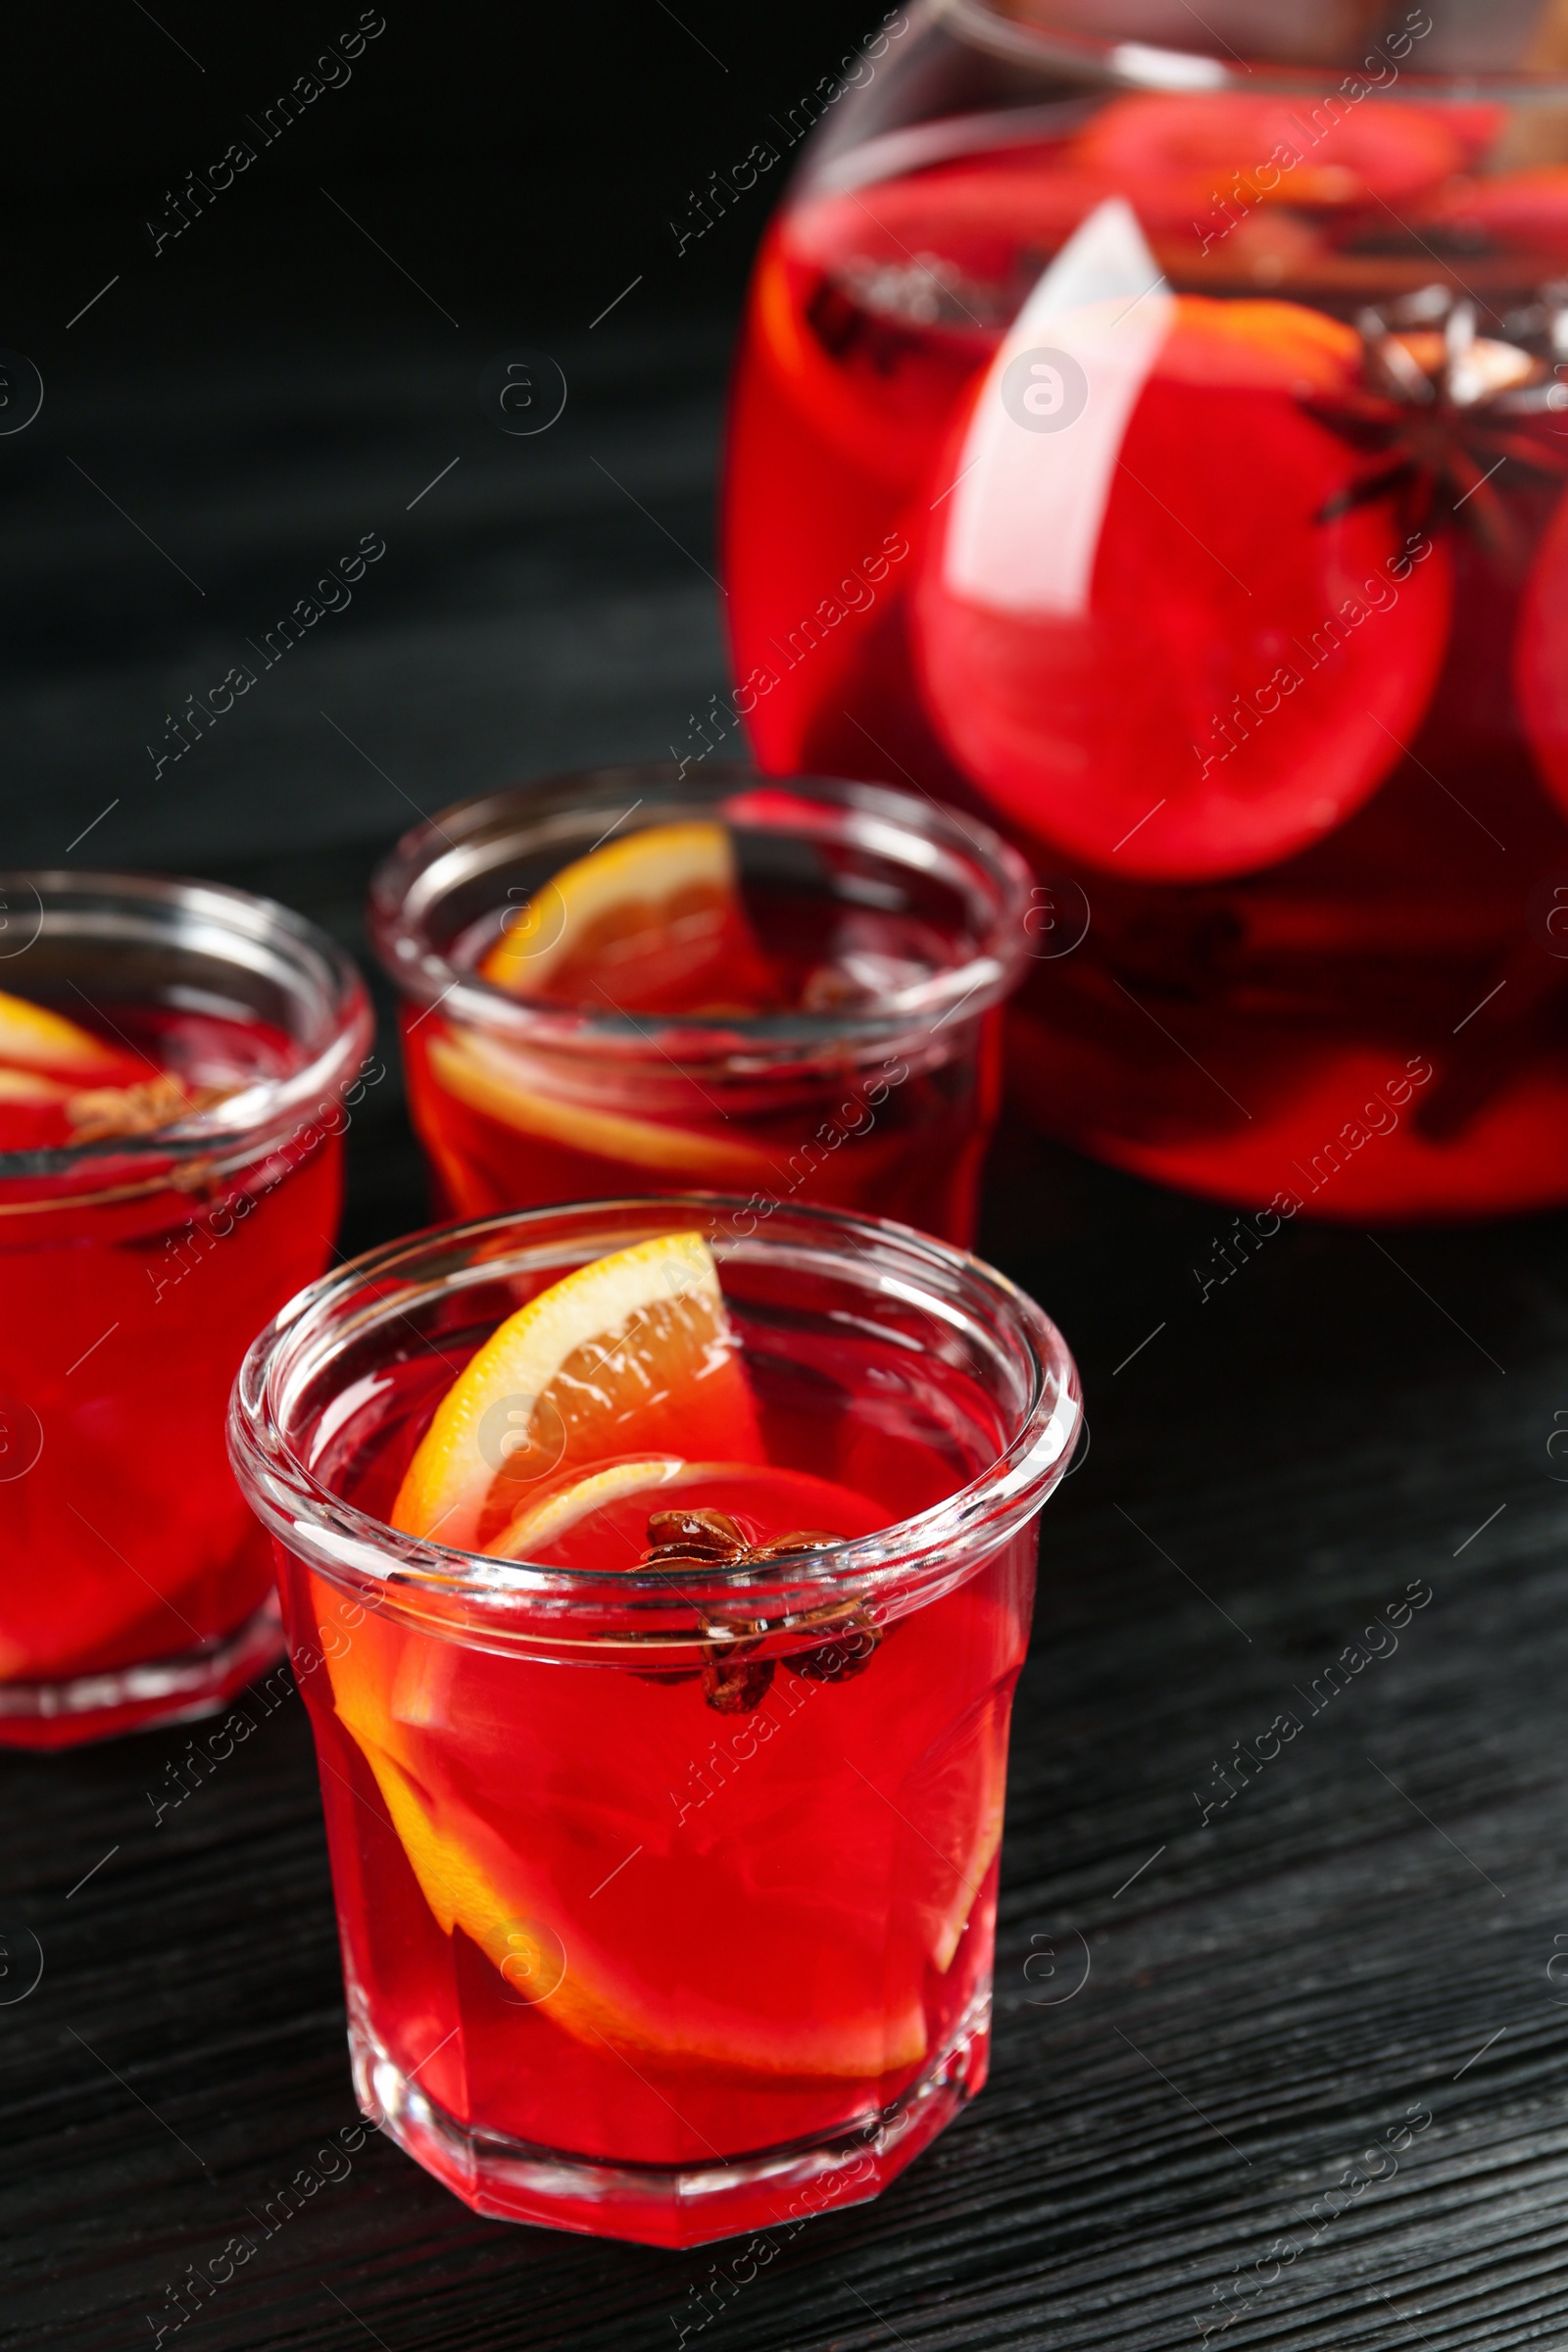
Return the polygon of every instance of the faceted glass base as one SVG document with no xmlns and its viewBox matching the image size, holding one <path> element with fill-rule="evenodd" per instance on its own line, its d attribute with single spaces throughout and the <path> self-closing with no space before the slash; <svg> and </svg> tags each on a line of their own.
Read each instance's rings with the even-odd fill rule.
<svg viewBox="0 0 1568 2352">
<path fill-rule="evenodd" d="M 489 2217 L 672 2248 L 689 2248 L 747 2231 L 794 2230 L 818 2213 L 874 2199 L 984 2084 L 989 2061 L 990 1994 L 978 1995 L 950 2044 L 890 2106 L 821 2136 L 698 2166 L 616 2165 L 467 2129 L 437 2105 L 393 2060 L 361 2016 L 351 2021 L 349 2037 L 357 2094 L 365 2114 L 473 2210 Z"/>
<path fill-rule="evenodd" d="M 60 1682 L 0 1684 L 0 1747 L 56 1748 L 116 1736 L 159 1723 L 191 1720 L 217 1711 L 236 1692 L 284 1653 L 285 1643 L 277 1595 L 273 1591 L 235 1633 L 169 1658 Z"/>
</svg>

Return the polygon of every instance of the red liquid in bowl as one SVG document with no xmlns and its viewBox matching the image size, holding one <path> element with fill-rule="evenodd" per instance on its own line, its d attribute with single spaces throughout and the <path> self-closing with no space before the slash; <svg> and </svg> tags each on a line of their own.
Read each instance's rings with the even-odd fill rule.
<svg viewBox="0 0 1568 2352">
<path fill-rule="evenodd" d="M 739 702 L 764 767 L 907 778 L 998 816 L 1041 873 L 1040 955 L 1008 1017 L 1012 1092 L 1039 1124 L 1129 1168 L 1256 1207 L 1282 1194 L 1311 1212 L 1345 1217 L 1499 1210 L 1561 1199 L 1568 1177 L 1568 605 L 1561 503 L 1568 422 L 1556 410 L 1509 408 L 1523 367 L 1544 401 L 1553 381 L 1549 288 L 1568 271 L 1568 170 L 1467 176 L 1502 122 L 1497 110 L 1365 106 L 1290 177 L 1277 168 L 1215 212 L 1215 173 L 1269 157 L 1257 101 L 1116 98 L 1061 139 L 995 149 L 789 203 L 760 255 L 731 415 L 725 565 Z M 1049 563 L 1008 541 L 1004 475 L 981 529 L 967 511 L 988 475 L 966 476 L 981 387 L 1019 312 L 1065 242 L 1112 196 L 1130 203 L 1157 293 L 1114 304 L 1116 331 L 1150 328 L 1124 419 L 1099 449 L 1104 502 L 1073 594 L 1061 564 L 1030 610 L 1004 576 L 1006 564 Z M 1366 389 L 1361 329 L 1371 304 L 1408 339 L 1469 336 L 1494 377 L 1462 407 Z M 1088 404 L 1069 430 L 1016 435 L 1035 470 L 1085 468 L 1114 385 L 1091 368 Z M 1435 328 L 1415 316 L 1436 283 Z"/>
<path fill-rule="evenodd" d="M 267 1599 L 272 1579 L 265 1542 L 241 1499 L 223 1450 L 227 1392 L 254 1332 L 326 1263 L 340 1200 L 340 1147 L 317 1133 L 228 1175 L 182 1167 L 178 1184 L 146 1174 L 157 1140 L 139 1136 L 123 1156 L 111 1147 L 65 1178 L 34 1178 L 13 1157 L 0 1175 L 0 1687 L 66 1683 L 183 1655 L 234 1633 Z M 120 1006 L 106 1041 L 195 1086 L 236 1087 L 284 1074 L 298 1063 L 294 1048 L 278 1030 L 208 1014 Z M 0 1712 L 0 1741 L 48 1745 L 73 1734 L 70 1716 Z M 0 1108 L 0 1150 L 25 1151 L 52 1139 L 7 1126 Z"/>
<path fill-rule="evenodd" d="M 623 1057 L 525 1047 L 455 1022 L 439 1009 L 405 1008 L 403 1034 L 411 1111 L 429 1159 L 442 1211 L 464 1217 L 565 1200 L 704 1188 L 890 1216 L 963 1245 L 973 1240 L 981 1166 L 999 1102 L 1000 1016 L 951 1018 L 909 1054 L 804 1055 L 798 1068 L 740 1076 L 709 1066 L 694 1041 L 650 1042 L 656 1015 L 642 1010 Z M 824 891 L 743 888 L 742 905 L 783 1010 L 873 1013 L 888 996 L 961 962 L 973 943 L 934 917 L 840 902 Z M 473 965 L 496 934 L 492 919 L 450 951 L 455 963 Z M 615 971 L 606 970 L 604 993 L 586 1007 L 601 1016 L 613 1006 Z"/>
</svg>

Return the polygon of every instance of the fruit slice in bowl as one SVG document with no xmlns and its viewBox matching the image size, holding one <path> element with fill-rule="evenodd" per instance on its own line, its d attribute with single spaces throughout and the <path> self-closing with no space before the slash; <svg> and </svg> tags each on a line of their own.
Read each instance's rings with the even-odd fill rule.
<svg viewBox="0 0 1568 2352">
<path fill-rule="evenodd" d="M 657 1186 L 680 1182 L 708 1190 L 751 1190 L 777 1179 L 776 1159 L 760 1146 L 720 1128 L 664 1123 L 551 1090 L 552 1072 L 521 1052 L 475 1029 L 430 1024 L 434 1034 L 420 1041 L 433 1077 L 461 1103 L 509 1130 L 542 1143 L 648 1172 Z"/>
<path fill-rule="evenodd" d="M 120 1053 L 73 1021 L 47 1007 L 14 995 L 0 992 L 0 1063 L 10 1068 L 39 1071 L 82 1087 L 114 1083 L 136 1065 L 133 1056 Z"/>
<path fill-rule="evenodd" d="M 627 1679 L 600 1740 L 583 1740 L 583 1697 L 572 1669 L 543 1668 L 536 1703 L 519 1712 L 505 1667 L 369 1615 L 345 1645 L 328 1590 L 316 1579 L 315 1596 L 331 1677 L 334 1709 L 368 1764 L 415 1882 L 444 1935 L 464 1934 L 497 1971 L 501 2000 L 526 1995 L 531 2018 L 595 2053 L 616 2050 L 642 2071 L 695 2067 L 723 2078 L 871 2079 L 917 2064 L 927 2047 L 924 2017 L 911 1974 L 888 2002 L 876 1860 L 887 1834 L 871 1812 L 858 1825 L 830 1790 L 844 1771 L 782 1787 L 778 1798 L 794 1821 L 744 1893 L 744 1920 L 734 1916 L 735 1863 L 682 1824 L 662 1786 L 676 1762 L 658 1738 L 661 1715 L 686 1701 L 703 1728 L 715 1722 L 695 1691 Z M 790 1755 L 791 1740 L 775 1733 L 758 1782 Z M 634 1802 L 639 1780 L 657 1781 L 658 1805 Z M 823 1839 L 845 1860 L 843 1871 L 823 1874 Z M 807 1865 L 800 1854 L 803 1829 L 814 1845 Z M 602 1883 L 631 1857 L 624 1879 Z"/>
<path fill-rule="evenodd" d="M 231 1088 L 190 1085 L 130 1048 L 120 1049 L 45 1005 L 0 991 L 0 1150 L 34 1150 L 125 1137 L 150 1135 L 222 1100 Z"/>
<path fill-rule="evenodd" d="M 582 1266 L 510 1316 L 477 1352 L 441 1402 L 405 1475 L 390 1517 L 396 1528 L 457 1548 L 505 1551 L 505 1530 L 557 1470 L 590 1466 L 636 1451 L 744 1461 L 763 1458 L 756 1411 L 709 1246 L 696 1232 L 656 1237 Z"/>
<path fill-rule="evenodd" d="M 122 1092 L 149 1076 L 148 1066 L 128 1052 L 121 1052 L 64 1015 L 24 998 L 0 991 L 0 1149 L 28 1150 L 51 1148 L 80 1139 L 77 1107 Z"/>
<path fill-rule="evenodd" d="M 777 1006 L 780 993 L 744 909 L 731 838 L 723 824 L 701 820 L 651 826 L 596 849 L 561 871 L 532 897 L 479 962 L 479 977 L 512 994 L 591 1010 L 712 1017 L 753 1014 Z"/>
<path fill-rule="evenodd" d="M 876 1532 L 888 1524 L 888 1509 L 849 1488 L 807 1471 L 761 1462 L 657 1457 L 637 1456 L 557 1484 L 519 1512 L 491 1548 L 541 1565 L 599 1571 L 643 1565 L 649 1549 L 649 1523 L 655 1514 L 724 1515 L 750 1550 L 772 1545 L 801 1530 L 820 1530 L 828 1543 L 850 1540 Z"/>
<path fill-rule="evenodd" d="M 1296 101 L 1237 93 L 1161 93 L 1125 96 L 1101 110 L 1074 144 L 1077 167 L 1130 192 L 1142 215 L 1184 223 L 1194 211 L 1211 219 L 1219 211 L 1215 190 L 1226 186 L 1243 214 L 1257 204 L 1284 204 L 1338 214 L 1351 209 L 1405 205 L 1439 184 L 1465 160 L 1465 122 L 1439 108 L 1407 106 L 1340 112 L 1337 119 L 1304 131 Z"/>
</svg>

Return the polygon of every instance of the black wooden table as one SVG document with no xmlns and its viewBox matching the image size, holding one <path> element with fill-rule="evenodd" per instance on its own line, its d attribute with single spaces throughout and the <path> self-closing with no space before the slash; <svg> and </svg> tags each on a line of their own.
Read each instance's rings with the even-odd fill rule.
<svg viewBox="0 0 1568 2352">
<path fill-rule="evenodd" d="M 1485 2348 L 1568 2341 L 1568 1786 L 1557 1744 L 1568 1668 L 1568 1219 L 1402 1235 L 1294 1226 L 1200 1304 L 1217 1215 L 1005 1132 L 994 1156 L 984 1246 L 1061 1321 L 1086 1374 L 1092 1446 L 1045 1514 L 1037 1635 L 1017 1701 L 1003 1884 L 993 2078 L 980 2102 L 875 2205 L 815 2221 L 760 2269 L 722 2247 L 673 2256 L 478 2221 L 380 2137 L 356 2134 L 330 1894 L 310 1739 L 297 1697 L 159 1818 L 188 1736 L 170 1730 L 57 1758 L 0 1758 L 0 2085 L 4 2108 L 0 2342 L 22 2346 L 449 2348 L 1022 2346 Z M 118 347 L 114 401 L 78 374 L 0 455 L 11 539 L 0 707 L 6 858 L 173 866 L 274 892 L 355 943 L 368 867 L 414 812 L 525 771 L 665 750 L 724 677 L 711 584 L 711 496 L 727 322 L 628 307 L 624 319 L 554 339 L 572 398 L 548 436 L 509 440 L 478 413 L 474 369 L 509 341 L 502 320 L 452 345 L 372 331 L 170 366 L 161 349 Z M 180 764 L 154 775 L 165 723 L 368 530 L 388 546 L 348 612 L 326 619 Z M 390 1078 L 351 1131 L 350 1250 L 423 1221 L 421 1171 Z M 200 2297 L 189 2284 L 244 2230 L 256 2254 Z"/>
</svg>

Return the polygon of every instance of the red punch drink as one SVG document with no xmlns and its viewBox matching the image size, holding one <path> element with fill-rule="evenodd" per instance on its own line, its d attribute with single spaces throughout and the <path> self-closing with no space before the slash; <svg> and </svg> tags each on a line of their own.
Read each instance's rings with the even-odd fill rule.
<svg viewBox="0 0 1568 2352">
<path fill-rule="evenodd" d="M 323 936 L 277 907 L 236 892 L 142 876 L 4 876 L 10 955 L 0 971 L 0 1742 L 49 1747 L 213 1708 L 277 1651 L 281 1638 L 270 1563 L 223 1455 L 223 1407 L 234 1371 L 257 1325 L 326 1262 L 339 1209 L 341 1103 L 369 1039 L 368 1007 L 353 969 Z"/>
<path fill-rule="evenodd" d="M 277 1540 L 294 1656 L 318 1746 L 362 2105 L 477 2211 L 651 2243 L 686 2245 L 874 2195 L 984 2082 L 1010 1692 L 1029 1639 L 1037 1509 L 1069 1459 L 1080 1413 L 1071 1359 L 1040 1310 L 986 1268 L 906 1229 L 820 1211 L 756 1212 L 710 1199 L 537 1210 L 398 1244 L 326 1280 L 255 1346 L 235 1396 L 232 1444 L 242 1484 Z"/>
<path fill-rule="evenodd" d="M 965 0 L 888 28 L 804 159 L 759 260 L 730 424 L 725 563 L 739 710 L 764 768 L 898 777 L 997 816 L 1040 876 L 1039 951 L 1008 1018 L 1009 1089 L 1037 1124 L 1129 1169 L 1246 1205 L 1343 1217 L 1487 1213 L 1568 1195 L 1568 153 L 1542 128 L 1568 108 L 1568 77 L 1501 13 L 1462 4 L 1435 38 L 1429 14 L 1405 11 L 1372 59 L 1350 18 L 1240 4 L 1219 35 L 1177 0 L 1117 14 L 1041 0 Z"/>
<path fill-rule="evenodd" d="M 450 808 L 400 844 L 371 889 L 370 933 L 402 995 L 410 1102 L 443 1208 L 466 1215 L 570 1199 L 698 1188 L 879 1210 L 961 1243 L 972 1238 L 980 1166 L 996 1113 L 1000 1005 L 1029 955 L 1030 880 L 1022 861 L 984 824 L 905 795 L 808 778 L 765 787 L 735 773 L 638 767 L 554 780 Z"/>
</svg>

